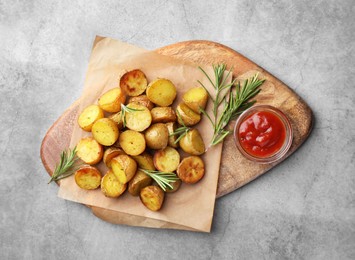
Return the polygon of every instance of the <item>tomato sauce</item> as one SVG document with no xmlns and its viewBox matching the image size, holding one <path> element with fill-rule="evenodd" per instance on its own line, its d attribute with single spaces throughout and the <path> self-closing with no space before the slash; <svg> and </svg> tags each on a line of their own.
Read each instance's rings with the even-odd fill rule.
<svg viewBox="0 0 355 260">
<path fill-rule="evenodd" d="M 273 155 L 279 151 L 285 143 L 286 135 L 286 129 L 284 124 L 280 118 L 272 112 L 266 111 L 260 111 L 250 115 L 242 122 L 239 129 L 237 138 L 238 138 L 243 149 L 252 156 L 265 158 Z"/>
</svg>

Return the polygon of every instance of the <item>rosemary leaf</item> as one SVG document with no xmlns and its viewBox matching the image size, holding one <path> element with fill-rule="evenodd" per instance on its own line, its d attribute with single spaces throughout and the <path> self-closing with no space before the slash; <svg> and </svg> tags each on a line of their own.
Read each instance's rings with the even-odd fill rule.
<svg viewBox="0 0 355 260">
<path fill-rule="evenodd" d="M 166 191 L 167 187 L 171 189 L 173 189 L 172 185 L 169 183 L 172 183 L 180 179 L 174 174 L 176 173 L 168 172 L 164 172 L 149 170 L 143 169 L 139 169 L 142 171 L 152 178 L 152 179 L 156 181 L 159 186 L 165 191 Z"/>
</svg>

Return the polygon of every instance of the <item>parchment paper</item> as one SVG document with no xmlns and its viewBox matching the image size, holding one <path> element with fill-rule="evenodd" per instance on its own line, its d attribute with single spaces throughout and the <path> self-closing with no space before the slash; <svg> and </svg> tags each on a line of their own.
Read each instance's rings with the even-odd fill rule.
<svg viewBox="0 0 355 260">
<path fill-rule="evenodd" d="M 167 194 L 162 209 L 157 212 L 153 212 L 144 207 L 139 198 L 131 196 L 128 192 L 116 199 L 104 197 L 100 189 L 89 191 L 81 189 L 76 185 L 73 176 L 61 180 L 58 196 L 64 199 L 122 213 L 122 219 L 126 216 L 135 216 L 126 219 L 125 224 L 136 226 L 174 228 L 210 232 L 214 209 L 221 154 L 222 144 L 208 150 L 202 157 L 205 163 L 205 177 L 195 185 L 182 184 L 180 189 L 176 193 Z M 97 37 L 93 48 L 86 77 L 79 111 L 91 104 L 96 103 L 101 94 L 111 88 L 119 86 L 119 79 L 125 72 L 134 69 L 141 69 L 145 74 L 149 82 L 157 78 L 167 78 L 175 84 L 178 94 L 173 106 L 176 107 L 181 101 L 182 94 L 190 88 L 198 85 L 197 80 L 203 82 L 206 87 L 212 88 L 196 64 L 185 62 L 136 47 L 113 39 Z M 207 146 L 213 134 L 212 128 L 206 117 L 197 126 Z M 77 124 L 74 129 L 70 146 L 74 147 L 82 137 L 91 135 L 91 133 L 83 132 Z M 108 169 L 101 163 L 97 166 L 104 175 Z M 212 68 L 208 66 L 205 70 L 213 77 Z M 207 111 L 213 106 L 209 103 Z M 108 219 L 114 222 L 116 220 Z"/>
</svg>

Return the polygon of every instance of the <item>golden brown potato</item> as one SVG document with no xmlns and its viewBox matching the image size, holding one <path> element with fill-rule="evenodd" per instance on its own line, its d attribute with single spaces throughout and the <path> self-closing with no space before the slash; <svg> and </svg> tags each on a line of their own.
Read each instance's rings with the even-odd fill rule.
<svg viewBox="0 0 355 260">
<path fill-rule="evenodd" d="M 174 172 L 177 168 L 180 162 L 180 156 L 177 150 L 171 147 L 167 146 L 165 149 L 159 150 L 155 152 L 153 159 L 156 169 L 162 172 Z"/>
<path fill-rule="evenodd" d="M 153 124 L 146 130 L 145 134 L 145 138 L 147 146 L 152 149 L 162 149 L 166 147 L 168 143 L 168 138 L 169 136 L 167 128 L 165 124 L 161 123 L 155 123 L 157 124 Z"/>
<path fill-rule="evenodd" d="M 172 82 L 170 80 L 166 79 L 157 79 L 153 81 L 148 85 L 146 93 L 148 98 L 155 104 L 159 106 L 170 106 L 173 102 L 175 100 L 176 96 L 177 93 L 176 88 Z"/>
<path fill-rule="evenodd" d="M 126 106 L 129 108 L 134 109 L 137 111 L 130 112 L 126 112 L 125 115 L 126 125 L 129 129 L 140 132 L 143 131 L 149 127 L 152 121 L 151 113 L 150 112 L 147 107 L 135 103 L 131 103 Z"/>
<path fill-rule="evenodd" d="M 110 119 L 106 118 L 103 118 L 98 120 L 93 124 L 92 129 L 92 134 L 95 140 L 101 144 L 106 146 L 110 146 L 114 144 L 117 140 L 119 136 L 119 132 L 118 127 L 116 123 Z"/>
<path fill-rule="evenodd" d="M 159 186 L 155 186 L 151 185 L 152 186 L 147 186 L 140 190 L 140 198 L 144 206 L 148 208 L 149 210 L 156 211 L 160 210 L 163 204 L 164 198 L 165 195 L 163 191 Z"/>
<path fill-rule="evenodd" d="M 121 155 L 125 154 L 125 152 L 119 148 L 115 147 L 110 147 L 106 149 L 103 156 L 103 161 L 108 168 L 111 168 L 111 160 L 115 157 L 119 155 Z"/>
<path fill-rule="evenodd" d="M 82 160 L 86 163 L 92 165 L 97 164 L 102 159 L 103 155 L 103 148 L 94 138 L 90 137 L 85 137 L 87 138 L 82 138 L 77 145 L 76 150 L 76 155 Z"/>
<path fill-rule="evenodd" d="M 151 110 L 152 119 L 152 123 L 160 123 L 175 122 L 177 118 L 175 112 L 172 108 L 173 107 L 156 107 Z"/>
<path fill-rule="evenodd" d="M 114 174 L 112 170 L 109 170 L 103 177 L 101 181 L 101 190 L 106 197 L 115 198 L 116 198 L 123 194 L 127 187 L 127 184 L 121 184 L 118 180 Z"/>
<path fill-rule="evenodd" d="M 142 188 L 143 188 L 151 184 L 152 183 L 152 179 L 147 174 L 140 170 L 137 170 L 137 171 L 134 177 L 130 181 L 128 185 L 128 191 L 131 195 L 136 196 L 138 196 Z"/>
<path fill-rule="evenodd" d="M 177 174 L 180 179 L 185 183 L 191 184 L 195 183 L 199 181 L 203 178 L 205 171 L 204 163 L 202 159 L 200 157 L 196 156 L 191 156 L 184 158 L 179 165 L 177 170 Z"/>
<path fill-rule="evenodd" d="M 200 155 L 204 153 L 205 151 L 205 145 L 203 140 L 198 130 L 196 129 L 192 129 L 184 136 L 180 139 L 179 144 L 181 149 L 187 153 L 194 155 Z"/>
<path fill-rule="evenodd" d="M 79 187 L 83 189 L 90 190 L 96 189 L 100 186 L 101 178 L 101 174 L 97 168 L 90 166 L 83 166 L 75 172 L 74 178 L 76 183 Z"/>
<path fill-rule="evenodd" d="M 165 124 L 168 130 L 169 136 L 168 141 L 168 145 L 174 148 L 178 148 L 179 147 L 179 143 L 177 142 L 176 141 L 178 137 L 177 135 L 172 135 L 175 131 L 177 127 L 177 126 L 176 122 L 169 122 Z"/>
<path fill-rule="evenodd" d="M 121 109 L 121 104 L 124 104 L 126 99 L 126 95 L 122 92 L 120 88 L 113 88 L 104 93 L 99 99 L 98 102 L 99 106 L 105 111 L 115 113 L 115 112 L 119 112 Z"/>
<path fill-rule="evenodd" d="M 136 156 L 132 156 L 132 157 L 137 163 L 139 168 L 141 168 L 147 170 L 156 170 L 153 160 L 153 156 L 152 156 L 146 152 L 145 152 L 141 154 Z"/>
<path fill-rule="evenodd" d="M 178 120 L 179 124 L 183 125 L 184 124 L 187 126 L 192 126 L 197 124 L 201 119 L 201 115 L 195 112 L 191 109 L 184 103 L 180 103 L 177 107 L 176 109 L 176 113 L 181 116 L 179 117 L 178 115 Z"/>
<path fill-rule="evenodd" d="M 123 121 L 121 117 L 121 111 L 116 113 L 115 113 L 109 116 L 108 118 L 115 122 L 116 123 L 119 130 L 123 128 Z"/>
<path fill-rule="evenodd" d="M 137 96 L 141 94 L 146 90 L 147 86 L 148 83 L 145 75 L 141 70 L 137 69 L 125 73 L 121 78 L 120 81 L 120 86 L 124 93 L 125 93 L 129 96 Z"/>
<path fill-rule="evenodd" d="M 187 91 L 183 96 L 183 102 L 191 109 L 195 112 L 199 114 L 201 113 L 200 110 L 200 108 L 205 109 L 208 99 L 208 94 L 206 90 L 202 87 L 194 87 Z"/>
<path fill-rule="evenodd" d="M 97 105 L 91 105 L 87 107 L 86 107 L 79 116 L 78 119 L 78 123 L 81 128 L 86 131 L 88 131 L 90 132 L 95 121 L 104 117 L 104 113 L 102 109 Z"/>
<path fill-rule="evenodd" d="M 129 103 L 136 103 L 138 104 L 146 107 L 150 110 L 152 110 L 154 108 L 154 104 L 150 101 L 146 95 L 138 95 L 140 96 L 132 97 L 129 99 Z"/>
<path fill-rule="evenodd" d="M 120 155 L 116 157 L 114 157 L 111 161 L 111 166 L 114 174 L 120 183 L 124 184 L 130 181 L 134 176 L 136 172 L 137 168 L 137 164 L 130 156 L 126 155 Z"/>
<path fill-rule="evenodd" d="M 136 131 L 130 130 L 126 130 L 120 134 L 119 141 L 120 146 L 124 151 L 126 154 L 134 156 L 138 155 L 144 152 L 144 151 L 146 147 L 146 142 L 143 134 Z"/>
</svg>

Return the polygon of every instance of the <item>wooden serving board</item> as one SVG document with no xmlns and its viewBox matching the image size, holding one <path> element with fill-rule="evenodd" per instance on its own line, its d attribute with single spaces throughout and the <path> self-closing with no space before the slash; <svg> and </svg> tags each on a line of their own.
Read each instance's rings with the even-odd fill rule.
<svg viewBox="0 0 355 260">
<path fill-rule="evenodd" d="M 308 137 L 312 128 L 312 112 L 308 105 L 293 91 L 282 82 L 260 67 L 248 59 L 237 52 L 223 45 L 214 42 L 206 41 L 188 41 L 178 43 L 157 49 L 156 52 L 160 54 L 175 57 L 184 60 L 206 65 L 221 63 L 225 63 L 228 68 L 233 68 L 233 72 L 234 76 L 244 75 L 245 76 L 251 76 L 257 71 L 266 79 L 261 91 L 257 97 L 258 104 L 269 104 L 279 108 L 289 117 L 293 128 L 293 143 L 287 155 L 291 155 Z M 269 164 L 256 164 L 244 158 L 239 152 L 235 146 L 232 134 L 231 135 L 224 141 L 217 193 L 217 198 L 225 195 L 243 186 L 269 170 L 280 162 Z M 79 101 L 71 105 L 63 114 L 51 127 L 46 134 L 42 142 L 41 151 L 41 158 L 44 166 L 49 174 L 51 175 L 59 158 L 61 151 L 69 146 L 70 140 L 78 111 Z M 108 221 L 112 222 L 114 214 L 102 209 L 93 207 L 94 214 Z M 233 128 L 235 122 L 231 122 L 229 128 Z"/>
</svg>

